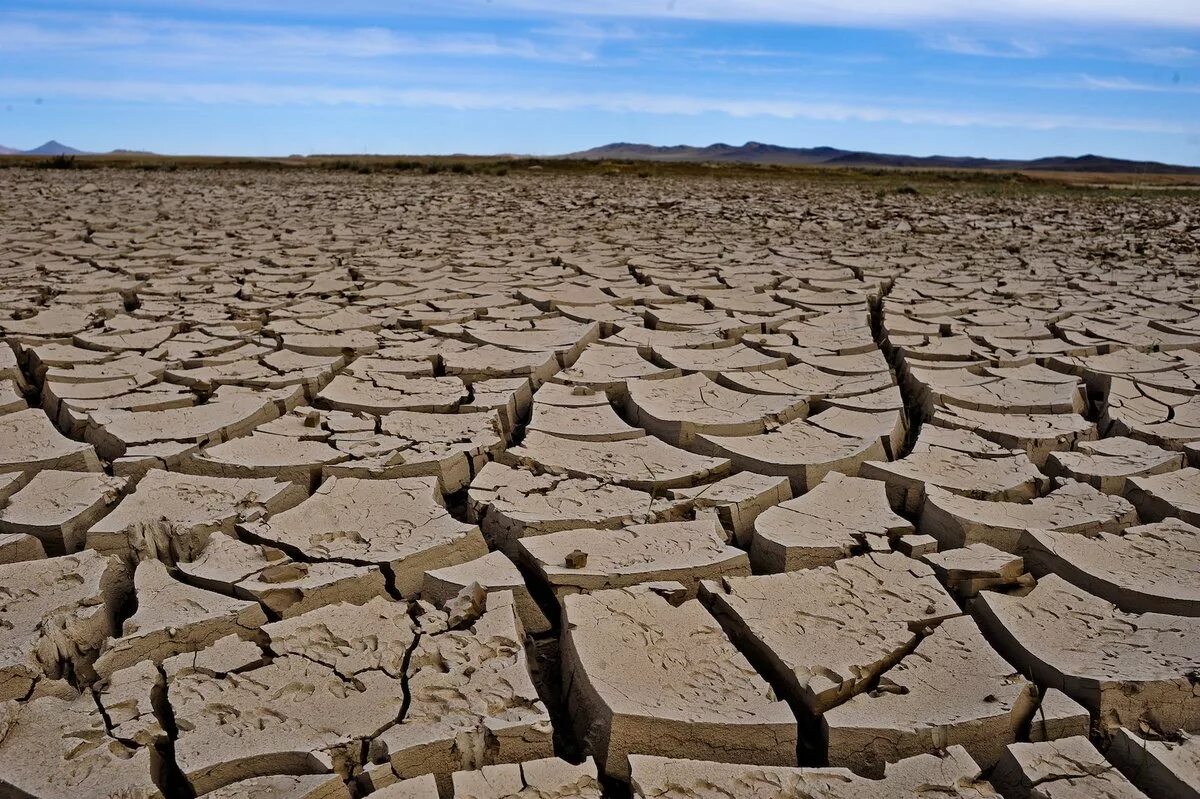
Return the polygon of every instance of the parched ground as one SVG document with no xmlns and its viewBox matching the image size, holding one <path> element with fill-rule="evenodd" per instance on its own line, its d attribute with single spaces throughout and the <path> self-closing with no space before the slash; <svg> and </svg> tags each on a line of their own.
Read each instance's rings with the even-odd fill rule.
<svg viewBox="0 0 1200 799">
<path fill-rule="evenodd" d="M 869 182 L 590 174 L 347 174 L 319 171 L 5 171 L 0 176 L 0 516 L 0 797 L 358 798 L 639 797 L 1186 797 L 1200 792 L 1200 630 L 1200 207 L 1191 193 L 1017 190 L 954 183 L 896 191 Z"/>
</svg>

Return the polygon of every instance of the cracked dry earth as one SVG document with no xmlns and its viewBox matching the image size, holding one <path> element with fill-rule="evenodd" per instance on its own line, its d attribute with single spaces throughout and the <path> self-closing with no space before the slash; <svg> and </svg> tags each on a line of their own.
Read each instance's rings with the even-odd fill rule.
<svg viewBox="0 0 1200 799">
<path fill-rule="evenodd" d="M 0 741 L 0 797 L 188 797 L 288 799 L 570 797 L 689 799 L 832 797 L 1197 797 L 1200 788 L 1200 644 L 1200 209 L 1189 196 L 882 194 L 865 187 L 741 180 L 225 173 L 37 173 L 8 169 L 0 183 Z"/>
</svg>

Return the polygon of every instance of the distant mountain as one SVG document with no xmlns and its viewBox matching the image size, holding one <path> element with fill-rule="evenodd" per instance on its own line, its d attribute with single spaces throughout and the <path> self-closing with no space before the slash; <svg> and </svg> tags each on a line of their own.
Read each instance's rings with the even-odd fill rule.
<svg viewBox="0 0 1200 799">
<path fill-rule="evenodd" d="M 912 167 L 946 169 L 981 169 L 1168 174 L 1200 174 L 1200 167 L 1181 166 L 1149 161 L 1136 161 L 1092 155 L 1075 157 L 1059 156 L 1028 160 L 996 159 L 974 157 L 934 156 L 914 156 L 843 150 L 831 147 L 796 148 L 752 142 L 740 146 L 718 143 L 702 147 L 682 145 L 663 146 L 629 143 L 614 143 L 571 154 L 563 157 L 585 159 L 642 160 L 665 162 L 706 162 L 793 165 L 821 165 L 855 167 Z"/>
<path fill-rule="evenodd" d="M 718 143 L 702 147 L 682 145 L 666 146 L 626 143 L 609 144 L 566 156 L 571 158 L 676 161 L 684 162 L 703 161 L 773 164 L 808 164 L 825 163 L 834 158 L 851 153 L 831 147 L 793 148 L 754 142 L 749 142 L 740 146 Z"/>
<path fill-rule="evenodd" d="M 33 149 L 24 151 L 24 154 L 31 155 L 46 155 L 50 156 L 63 155 L 81 155 L 85 152 L 68 146 L 54 140 L 51 140 L 38 147 Z"/>
<path fill-rule="evenodd" d="M 50 140 L 36 148 L 25 150 L 6 147 L 0 147 L 0 155 L 25 155 L 48 156 L 71 155 L 82 155 L 88 153 L 63 144 L 55 140 Z"/>
</svg>

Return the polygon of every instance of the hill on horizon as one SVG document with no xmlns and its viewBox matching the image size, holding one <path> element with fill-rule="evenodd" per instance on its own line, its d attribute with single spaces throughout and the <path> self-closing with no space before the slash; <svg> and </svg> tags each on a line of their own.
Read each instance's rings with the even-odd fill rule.
<svg viewBox="0 0 1200 799">
<path fill-rule="evenodd" d="M 701 147 L 685 145 L 663 146 L 622 142 L 609 144 L 561 156 L 567 158 L 592 159 L 640 160 L 667 162 L 707 162 L 773 165 L 817 165 L 859 167 L 917 167 L 941 169 L 983 169 L 1167 174 L 1200 174 L 1200 167 L 1175 165 L 1151 161 L 1136 161 L 1088 154 L 1080 156 L 1054 156 L 1028 160 L 949 156 L 917 156 L 846 150 L 825 146 L 806 148 L 789 147 L 750 141 L 742 145 L 717 143 Z"/>
<path fill-rule="evenodd" d="M 35 148 L 27 150 L 0 146 L 0 154 L 13 155 L 35 155 L 46 156 L 69 155 L 80 155 L 87 154 L 86 152 L 63 144 L 53 139 Z"/>
</svg>

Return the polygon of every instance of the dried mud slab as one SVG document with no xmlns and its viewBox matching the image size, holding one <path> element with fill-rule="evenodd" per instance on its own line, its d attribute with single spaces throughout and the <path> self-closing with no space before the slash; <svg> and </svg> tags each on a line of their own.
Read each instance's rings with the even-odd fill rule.
<svg viewBox="0 0 1200 799">
<path fill-rule="evenodd" d="M 922 630 L 961 614 L 957 606 L 937 581 L 931 568 L 897 552 L 847 558 L 828 566 L 779 574 L 734 578 L 703 584 L 701 598 L 740 646 L 768 669 L 774 683 L 783 687 L 789 699 L 818 715 L 868 688 L 873 680 L 911 651 L 920 638 Z"/>
<path fill-rule="evenodd" d="M 808 407 L 807 398 L 799 396 L 780 396 L 742 393 L 725 388 L 701 372 L 682 377 L 632 381 L 628 387 L 628 411 L 632 421 L 653 435 L 680 447 L 690 447 L 701 434 L 720 436 L 747 436 L 763 433 L 769 423 L 781 424 L 805 415 Z"/>
<path fill-rule="evenodd" d="M 15 380 L 0 379 L 0 415 L 8 414 L 27 409 L 29 407 L 24 397 L 23 392 Z"/>
<path fill-rule="evenodd" d="M 352 794 L 338 775 L 277 775 L 262 777 L 254 777 L 228 785 L 205 794 L 206 799 L 350 799 Z M 436 787 L 426 798 L 415 794 L 411 799 L 436 799 Z"/>
<path fill-rule="evenodd" d="M 695 598 L 701 580 L 750 574 L 750 562 L 745 552 L 728 545 L 719 525 L 711 517 L 705 520 L 634 525 L 615 530 L 578 529 L 523 539 L 519 542 L 520 558 L 560 599 L 568 594 L 626 587 L 647 582 L 673 581 L 684 585 L 686 598 Z"/>
<path fill-rule="evenodd" d="M 473 585 L 477 585 L 487 594 L 503 591 L 510 591 L 522 628 L 528 633 L 535 634 L 545 632 L 551 628 L 551 623 L 532 596 L 523 576 L 514 563 L 501 552 L 491 552 L 466 562 L 425 571 L 421 589 L 421 598 L 441 607 Z"/>
<path fill-rule="evenodd" d="M 1151 612 L 1200 617 L 1200 529 L 1177 519 L 1168 519 L 1161 522 L 1130 527 L 1118 534 L 1102 533 L 1092 537 L 1045 530 L 1030 530 L 1021 539 L 1021 548 L 1034 574 L 1053 573 L 1128 612 L 1137 613 Z"/>
<path fill-rule="evenodd" d="M 595 478 L 641 491 L 660 492 L 670 488 L 687 487 L 721 476 L 729 470 L 729 461 L 723 458 L 705 457 L 674 447 L 651 436 L 610 442 L 581 441 L 559 438 L 532 430 L 520 445 L 507 450 L 503 458 L 513 465 L 526 466 L 556 474 L 563 474 L 582 479 Z"/>
<path fill-rule="evenodd" d="M 882 777 L 884 766 L 910 756 L 961 745 L 981 768 L 989 768 L 999 760 L 1006 744 L 1018 741 L 1024 723 L 1034 714 L 1036 689 L 991 648 L 969 616 L 946 620 L 918 643 L 915 650 L 881 676 L 877 687 L 824 712 L 822 722 L 830 765 L 845 767 L 857 772 Z"/>
<path fill-rule="evenodd" d="M 691 507 L 691 501 L 684 499 L 670 499 L 596 479 L 542 474 L 489 462 L 472 481 L 468 494 L 470 516 L 480 527 L 491 544 L 512 557 L 517 556 L 517 542 L 525 537 L 584 527 L 616 528 L 629 524 L 682 519 Z"/>
<path fill-rule="evenodd" d="M 729 532 L 736 544 L 744 549 L 750 548 L 756 521 L 759 516 L 774 506 L 791 498 L 792 494 L 789 481 L 785 478 L 762 475 L 752 472 L 740 472 L 715 482 L 690 488 L 671 489 L 670 494 L 673 498 L 689 500 L 699 512 L 715 512 L 725 530 Z"/>
<path fill-rule="evenodd" d="M 1087 737 L 1091 731 L 1091 716 L 1087 709 L 1057 689 L 1048 689 L 1041 693 L 1037 709 L 1029 723 L 1028 741 L 1033 743 L 1077 736 Z"/>
<path fill-rule="evenodd" d="M 297 385 L 303 386 L 306 398 L 312 399 L 333 377 L 334 373 L 346 365 L 346 357 L 342 355 L 311 355 L 279 349 L 260 356 L 251 356 L 218 364 L 198 366 L 190 368 L 168 368 L 165 374 L 166 379 L 177 384 L 202 391 L 212 391 L 222 385 L 235 385 L 249 388 L 276 389 Z"/>
<path fill-rule="evenodd" d="M 875 408 L 868 405 L 860 407 L 848 403 L 843 405 L 832 405 L 809 417 L 807 421 L 820 428 L 847 438 L 877 438 L 888 460 L 901 455 L 908 428 L 906 418 L 902 408 Z"/>
<path fill-rule="evenodd" d="M 260 426 L 251 434 L 211 446 L 191 456 L 186 468 L 191 472 L 208 476 L 230 478 L 258 478 L 273 477 L 292 481 L 305 486 L 318 480 L 326 466 L 354 459 L 353 453 L 340 450 L 333 444 L 331 431 L 321 427 L 321 415 L 310 409 L 299 408 L 279 419 Z M 365 421 L 357 427 L 367 428 Z M 372 422 L 368 428 L 373 431 L 375 426 Z"/>
<path fill-rule="evenodd" d="M 324 412 L 302 407 L 279 419 L 259 427 L 253 434 L 211 447 L 193 457 L 186 468 L 192 472 L 230 477 L 254 477 L 273 476 L 305 485 L 318 482 L 322 475 L 379 479 L 430 475 L 438 477 L 447 492 L 462 489 L 480 467 L 501 452 L 507 436 L 498 413 L 490 408 L 462 414 L 434 414 L 395 410 L 382 417 L 338 411 Z"/>
<path fill-rule="evenodd" d="M 0 503 L 5 503 L 22 488 L 27 484 L 32 476 L 26 473 L 18 471 L 0 473 Z"/>
<path fill-rule="evenodd" d="M 1118 532 L 1138 520 L 1133 505 L 1121 498 L 1101 493 L 1090 486 L 1071 481 L 1043 497 L 1034 498 L 1027 503 L 993 502 L 967 498 L 933 486 L 928 489 L 918 524 L 919 531 L 936 537 L 943 548 L 983 543 L 1008 552 L 1018 552 L 1023 534 L 1032 529 L 1053 530 L 1085 536 L 1094 536 L 1104 532 Z"/>
<path fill-rule="evenodd" d="M 1048 383 L 1003 377 L 976 376 L 965 370 L 933 370 L 909 369 L 909 378 L 916 384 L 930 416 L 936 404 L 973 411 L 1006 414 L 1081 414 L 1085 410 L 1086 400 L 1082 385 L 1071 382 Z"/>
<path fill-rule="evenodd" d="M 1147 740 L 1123 726 L 1113 732 L 1105 757 L 1119 768 L 1123 774 L 1151 799 L 1193 799 L 1200 795 L 1200 739 L 1185 735 L 1177 740 Z"/>
<path fill-rule="evenodd" d="M 549 317 L 543 320 L 507 322 L 472 321 L 464 324 L 459 332 L 468 341 L 518 352 L 535 353 L 551 353 L 565 365 L 573 363 L 587 346 L 601 337 L 598 323 L 575 323 L 563 318 Z"/>
<path fill-rule="evenodd" d="M 155 664 L 148 662 L 140 662 L 135 665 L 116 672 L 93 687 L 93 695 L 105 713 L 110 733 L 114 738 L 144 746 L 157 746 L 164 743 L 168 735 L 158 717 L 155 702 L 160 696 L 164 684 L 162 675 Z M 161 782 L 164 776 L 160 773 L 154 776 Z"/>
<path fill-rule="evenodd" d="M 55 555 L 75 552 L 82 548 L 88 528 L 116 506 L 127 483 L 125 478 L 111 477 L 99 472 L 72 472 L 47 469 L 36 473 L 24 487 L 11 496 L 0 511 L 0 533 L 33 535 L 38 538 L 47 553 Z"/>
<path fill-rule="evenodd" d="M 1120 347 L 1104 354 L 1055 355 L 1047 360 L 1051 369 L 1083 378 L 1089 390 L 1103 396 L 1111 390 L 1114 379 L 1158 380 L 1178 374 L 1188 364 L 1178 356 L 1187 354 L 1158 351 L 1140 351 L 1136 349 Z"/>
<path fill-rule="evenodd" d="M 892 462 L 866 461 L 859 467 L 858 476 L 883 482 L 887 485 L 888 498 L 894 509 L 917 513 L 923 504 L 926 488 L 933 486 L 972 499 L 1019 501 L 1035 498 L 1045 478 L 1025 453 L 1005 449 L 967 431 L 956 432 L 925 425 L 912 451 L 904 457 Z"/>
<path fill-rule="evenodd" d="M 1044 466 L 1049 475 L 1067 477 L 1086 483 L 1105 493 L 1124 495 L 1130 487 L 1128 478 L 1162 474 L 1183 468 L 1184 454 L 1168 451 L 1136 439 L 1113 437 L 1096 441 L 1076 442 L 1075 451 L 1052 453 Z"/>
<path fill-rule="evenodd" d="M 990 776 L 990 780 L 1008 796 L 1020 796 L 1032 799 L 1083 799 L 1087 797 L 1102 797 L 1106 799 L 1145 799 L 1145 795 L 1135 787 L 1083 737 L 1073 737 L 1060 740 L 1040 743 L 1019 743 L 1010 745 Z"/>
<path fill-rule="evenodd" d="M 788 364 L 783 357 L 773 357 L 741 344 L 728 347 L 705 349 L 658 347 L 654 348 L 654 357 L 671 368 L 677 368 L 689 373 L 698 373 L 715 380 L 719 375 L 735 372 L 749 372 L 784 368 Z"/>
<path fill-rule="evenodd" d="M 1130 478 L 1127 496 L 1137 509 L 1142 519 L 1146 521 L 1159 521 L 1173 516 L 1193 525 L 1200 525 L 1200 468 L 1189 467 L 1177 471 L 1155 476 Z"/>
<path fill-rule="evenodd" d="M 667 757 L 694 757 L 771 765 L 795 764 L 798 724 L 786 704 L 775 699 L 774 693 L 727 638 L 715 620 L 693 599 L 675 607 L 648 587 L 569 595 L 564 602 L 563 664 L 564 690 L 575 732 L 606 775 L 628 779 L 630 754 L 656 754 Z"/>
<path fill-rule="evenodd" d="M 190 561 L 176 564 L 183 580 L 195 586 L 244 599 L 257 601 L 282 618 L 290 618 L 332 603 L 345 602 L 360 604 L 387 593 L 387 579 L 378 567 L 336 562 L 305 563 L 292 560 L 282 551 L 272 547 L 248 544 L 219 532 L 212 535 L 203 549 Z"/>
<path fill-rule="evenodd" d="M 402 661 L 416 634 L 405 604 L 353 608 L 359 631 L 356 636 L 335 621 L 346 618 L 334 605 L 268 632 L 280 656 L 257 669 L 219 677 L 199 671 L 182 672 L 168 683 L 167 695 L 179 732 L 175 745 L 175 759 L 192 789 L 201 794 L 251 777 L 284 774 L 345 773 L 361 756 L 361 743 L 395 722 L 404 704 Z M 332 639 L 338 632 L 349 637 Z"/>
<path fill-rule="evenodd" d="M 133 576 L 133 586 L 138 610 L 123 622 L 120 636 L 108 641 L 94 665 L 95 671 L 103 677 L 146 660 L 158 664 L 168 657 L 201 649 L 230 634 L 253 639 L 268 619 L 257 602 L 242 601 L 181 583 L 170 576 L 166 566 L 156 560 L 139 561 Z"/>
<path fill-rule="evenodd" d="M 574 765 L 557 758 L 546 758 L 521 763 L 487 766 L 476 771 L 459 771 L 452 775 L 454 799 L 550 799 L 554 797 L 578 797 L 582 799 L 602 799 L 602 787 L 597 778 L 596 765 L 590 757 L 580 764 Z"/>
<path fill-rule="evenodd" d="M 36 537 L 28 534 L 9 533 L 0 535 L 0 564 L 7 564 L 30 560 L 45 558 L 46 553 L 41 541 Z"/>
<path fill-rule="evenodd" d="M 348 374 L 338 375 L 315 399 L 316 407 L 353 412 L 360 412 L 381 415 L 398 410 L 418 411 L 429 413 L 454 412 L 460 403 L 466 401 L 468 393 L 462 381 L 456 377 L 410 377 L 376 372 L 366 378 Z"/>
<path fill-rule="evenodd" d="M 486 595 L 484 613 L 468 628 L 421 634 L 408 661 L 405 683 L 410 701 L 404 716 L 374 739 L 368 751 L 371 761 L 381 764 L 370 769 L 371 781 L 376 786 L 429 773 L 444 778 L 455 771 L 553 756 L 551 721 L 533 683 L 512 595 L 504 591 Z"/>
<path fill-rule="evenodd" d="M 193 559 L 205 546 L 210 536 L 217 531 L 232 534 L 237 523 L 252 520 L 293 506 L 304 498 L 306 492 L 296 485 L 267 478 L 249 479 L 210 477 L 151 470 L 113 512 L 92 526 L 87 533 L 87 547 L 106 554 L 115 554 L 134 561 L 156 558 L 169 565 Z"/>
<path fill-rule="evenodd" d="M 1186 444 L 1200 441 L 1200 395 L 1193 392 L 1177 392 L 1145 386 L 1134 380 L 1114 379 L 1110 385 L 1100 417 L 1100 425 L 1107 435 L 1129 436 L 1171 450 L 1181 450 Z"/>
<path fill-rule="evenodd" d="M 985 543 L 974 543 L 960 548 L 953 548 L 938 552 L 927 553 L 920 556 L 921 560 L 931 565 L 939 579 L 951 593 L 963 598 L 975 596 L 982 590 L 1002 590 L 1020 585 L 1025 572 L 1025 564 L 1022 557 L 995 548 Z M 1073 538 L 1085 540 L 1081 535 Z"/>
<path fill-rule="evenodd" d="M 158 785 L 161 758 L 153 747 L 126 737 L 109 728 L 107 716 L 101 709 L 102 700 L 86 692 L 77 698 L 41 697 L 24 703 L 6 702 L 0 706 L 0 728 L 5 732 L 0 738 L 0 791 L 8 795 L 46 799 L 75 799 L 81 796 L 103 796 L 127 799 L 158 799 L 165 795 Z"/>
<path fill-rule="evenodd" d="M 887 390 L 895 386 L 890 371 L 864 375 L 840 375 L 829 372 L 807 363 L 798 363 L 782 369 L 773 369 L 765 371 L 736 372 L 714 376 L 720 383 L 736 390 L 756 394 L 805 397 L 811 402 L 856 398 Z M 766 351 L 779 351 L 767 346 Z"/>
<path fill-rule="evenodd" d="M 581 386 L 619 396 L 627 393 L 628 382 L 650 379 L 677 377 L 682 373 L 679 369 L 660 367 L 640 356 L 635 347 L 619 346 L 592 346 L 587 348 L 573 365 L 556 373 L 551 379 L 555 382 L 573 386 Z"/>
<path fill-rule="evenodd" d="M 1009 661 L 1043 685 L 1061 690 L 1090 709 L 1105 729 L 1144 723 L 1157 730 L 1172 732 L 1179 729 L 1195 731 L 1200 724 L 1200 700 L 1195 691 L 1192 677 L 1200 663 L 1195 641 L 1200 628 L 1195 618 L 1154 613 L 1129 614 L 1053 575 L 1047 575 L 1028 596 L 1018 597 L 983 591 L 972 603 L 972 612 L 991 641 Z"/>
<path fill-rule="evenodd" d="M 274 392 L 260 392 L 233 386 L 222 386 L 202 405 L 153 411 L 97 410 L 89 413 L 83 431 L 83 439 L 95 445 L 97 452 L 108 461 L 138 453 L 143 448 L 171 444 L 193 447 L 225 441 L 250 432 L 258 425 L 278 417 L 287 407 L 299 404 L 302 394 L 297 390 L 285 389 Z"/>
<path fill-rule="evenodd" d="M 468 350 L 446 353 L 442 359 L 446 374 L 461 380 L 465 385 L 498 378 L 526 378 L 535 388 L 548 380 L 561 368 L 554 351 L 521 351 L 489 345 L 485 345 Z"/>
<path fill-rule="evenodd" d="M 935 424 L 954 429 L 969 430 L 1003 447 L 1025 452 L 1037 467 L 1045 468 L 1048 460 L 1071 449 L 1085 447 L 1096 442 L 1098 432 L 1094 423 L 1075 413 L 1019 414 L 1009 413 L 995 413 L 952 407 L 935 411 L 930 420 Z"/>
<path fill-rule="evenodd" d="M 130 588 L 128 572 L 117 559 L 104 557 L 94 551 L 86 550 L 80 554 L 0 565 L 0 626 L 5 630 L 0 645 L 0 700 L 23 699 L 43 680 L 73 679 L 82 682 L 96 678 L 92 665 L 108 637 L 117 634 L 117 614 Z"/>
<path fill-rule="evenodd" d="M 188 652 L 166 658 L 161 665 L 163 676 L 168 680 L 185 673 L 198 672 L 217 677 L 250 670 L 264 665 L 268 660 L 268 656 L 258 643 L 244 640 L 235 635 L 229 635 L 195 652 Z"/>
<path fill-rule="evenodd" d="M 101 465 L 95 449 L 92 445 L 66 438 L 54 426 L 44 412 L 39 409 L 33 408 L 0 415 L 0 472 L 22 471 L 32 475 L 47 469 L 94 472 L 101 472 Z"/>
<path fill-rule="evenodd" d="M 255 539 L 293 553 L 298 559 L 310 562 L 327 561 L 380 566 L 388 573 L 393 590 L 408 598 L 419 592 L 426 570 L 461 563 L 486 554 L 487 548 L 478 527 L 455 520 L 445 508 L 436 477 L 385 480 L 363 480 L 347 477 L 331 477 L 309 498 L 290 509 L 273 515 L 268 520 L 241 524 L 241 531 Z"/>
<path fill-rule="evenodd" d="M 42 407 L 66 434 L 81 438 L 85 433 L 90 412 L 103 410 L 158 411 L 195 406 L 199 400 L 197 395 L 186 387 L 161 383 L 155 375 L 146 374 L 93 382 L 77 382 L 46 380 L 42 387 Z"/>
<path fill-rule="evenodd" d="M 869 537 L 897 537 L 913 531 L 913 525 L 892 511 L 888 503 L 884 484 L 831 472 L 808 493 L 769 508 L 756 518 L 750 549 L 751 562 L 757 572 L 782 572 L 828 565 L 841 558 L 848 556 Z"/>
<path fill-rule="evenodd" d="M 617 414 L 604 393 L 597 393 L 585 388 L 566 390 L 556 384 L 547 384 L 538 390 L 533 399 L 532 416 L 526 428 L 529 431 L 536 431 L 563 438 L 570 438 L 587 441 L 612 441 L 644 437 L 647 431 L 629 425 Z"/>
<path fill-rule="evenodd" d="M 801 494 L 813 488 L 829 473 L 835 471 L 852 476 L 857 475 L 864 461 L 886 459 L 886 451 L 881 440 L 876 436 L 857 437 L 842 435 L 814 424 L 814 419 L 797 419 L 759 435 L 722 436 L 702 434 L 700 449 L 730 460 L 736 469 L 789 478 L 794 493 Z"/>
<path fill-rule="evenodd" d="M 497 378 L 473 383 L 471 387 L 473 394 L 472 401 L 462 406 L 459 410 L 465 413 L 484 413 L 495 410 L 499 418 L 502 432 L 506 440 L 511 438 L 522 420 L 528 416 L 533 390 L 532 382 L 525 378 Z"/>
<path fill-rule="evenodd" d="M 998 799 L 1000 795 L 982 777 L 981 770 L 962 747 L 952 746 L 941 756 L 925 754 L 888 764 L 884 776 L 878 779 L 859 776 L 840 768 L 795 768 L 728 764 L 642 755 L 631 755 L 633 796 L 643 799 L 666 797 L 673 799 L 723 799 L 734 796 L 750 799 L 783 799 L 795 796 L 810 796 L 825 799 L 894 799 L 935 795 L 940 797 L 969 799 Z"/>
</svg>

